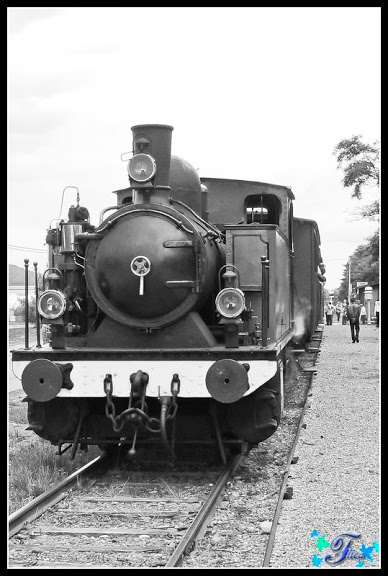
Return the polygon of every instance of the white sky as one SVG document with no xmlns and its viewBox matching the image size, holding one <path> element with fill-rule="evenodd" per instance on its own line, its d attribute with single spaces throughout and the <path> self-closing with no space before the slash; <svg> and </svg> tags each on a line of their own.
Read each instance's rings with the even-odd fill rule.
<svg viewBox="0 0 388 576">
<path fill-rule="evenodd" d="M 340 140 L 360 133 L 369 144 L 380 139 L 381 35 L 380 8 L 203 8 L 8 8 L 8 245 L 45 250 L 45 235 L 51 221 L 59 216 L 62 192 L 66 186 L 78 186 L 82 205 L 89 209 L 92 224 L 98 224 L 100 211 L 116 202 L 112 190 L 128 187 L 127 166 L 119 157 L 132 148 L 131 126 L 147 122 L 173 125 L 172 152 L 192 163 L 201 176 L 248 179 L 290 186 L 295 194 L 294 216 L 315 219 L 320 227 L 322 256 L 326 264 L 327 289 L 338 288 L 347 259 L 378 226 L 367 221 L 351 221 L 351 212 L 360 206 L 341 185 L 342 172 L 337 169 L 333 149 Z M 24 266 L 24 257 L 39 263 L 39 271 L 44 272 L 46 254 L 10 249 L 8 253 L 9 263 Z M 66 191 L 61 217 L 66 218 L 69 206 L 76 203 L 76 192 Z M 373 200 L 373 190 L 364 199 Z"/>
</svg>

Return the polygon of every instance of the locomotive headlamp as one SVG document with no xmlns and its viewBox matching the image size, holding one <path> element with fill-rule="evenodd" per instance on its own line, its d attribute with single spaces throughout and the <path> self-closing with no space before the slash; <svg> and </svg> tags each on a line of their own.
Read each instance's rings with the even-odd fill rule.
<svg viewBox="0 0 388 576">
<path fill-rule="evenodd" d="M 40 315 L 47 319 L 52 320 L 56 319 L 63 315 L 65 311 L 66 307 L 66 300 L 64 295 L 60 292 L 56 290 L 48 290 L 43 293 L 39 299 L 38 304 L 38 310 Z"/>
<path fill-rule="evenodd" d="M 223 317 L 228 318 L 236 318 L 244 311 L 245 307 L 245 298 L 243 292 L 238 288 L 225 288 L 218 293 L 215 301 L 216 307 L 218 311 Z"/>
<path fill-rule="evenodd" d="M 145 182 L 153 178 L 156 172 L 156 163 L 153 157 L 148 154 L 141 153 L 135 155 L 129 160 L 128 167 L 128 174 L 131 179 L 141 183 Z"/>
</svg>

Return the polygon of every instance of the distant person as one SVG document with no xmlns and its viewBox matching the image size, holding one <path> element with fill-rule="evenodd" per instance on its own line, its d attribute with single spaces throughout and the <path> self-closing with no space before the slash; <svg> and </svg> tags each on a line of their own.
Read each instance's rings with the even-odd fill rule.
<svg viewBox="0 0 388 576">
<path fill-rule="evenodd" d="M 367 317 L 367 314 L 366 309 L 364 304 L 363 303 L 360 307 L 360 323 L 364 325 L 365 325 Z"/>
<path fill-rule="evenodd" d="M 327 301 L 325 305 L 324 310 L 326 317 L 326 324 L 328 325 L 332 325 L 332 319 L 334 308 L 334 306 L 329 302 L 331 301 Z"/>
<path fill-rule="evenodd" d="M 347 302 L 348 301 L 344 300 L 342 306 L 342 313 L 341 311 L 342 317 L 342 325 L 346 325 L 347 323 Z"/>
<path fill-rule="evenodd" d="M 335 311 L 337 316 L 337 320 L 339 323 L 342 310 L 342 305 L 341 301 L 338 301 L 336 305 Z"/>
<path fill-rule="evenodd" d="M 347 316 L 350 322 L 351 335 L 353 343 L 359 342 L 359 337 L 360 325 L 359 321 L 360 317 L 360 306 L 355 302 L 355 298 L 351 298 L 350 303 L 347 307 Z"/>
<path fill-rule="evenodd" d="M 376 326 L 378 329 L 379 325 L 379 320 L 380 308 L 380 304 L 379 300 L 376 300 L 375 303 L 374 310 L 374 314 L 376 318 Z"/>
</svg>

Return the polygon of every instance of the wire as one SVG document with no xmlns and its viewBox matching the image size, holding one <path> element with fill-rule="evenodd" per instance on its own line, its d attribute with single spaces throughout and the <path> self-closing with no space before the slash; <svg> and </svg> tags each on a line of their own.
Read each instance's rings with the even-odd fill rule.
<svg viewBox="0 0 388 576">
<path fill-rule="evenodd" d="M 347 260 L 348 262 L 349 258 L 350 257 L 345 257 L 347 258 L 343 258 L 329 259 L 330 260 L 324 259 L 324 262 L 337 261 L 342 261 Z"/>
<path fill-rule="evenodd" d="M 10 245 L 7 247 L 13 250 L 23 250 L 31 252 L 36 252 L 45 253 L 48 251 L 46 250 L 34 248 L 30 248 L 22 246 Z"/>
</svg>

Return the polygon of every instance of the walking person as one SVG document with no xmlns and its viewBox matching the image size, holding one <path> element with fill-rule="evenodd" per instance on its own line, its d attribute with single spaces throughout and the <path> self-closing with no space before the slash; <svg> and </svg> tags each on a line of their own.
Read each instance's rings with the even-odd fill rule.
<svg viewBox="0 0 388 576">
<path fill-rule="evenodd" d="M 380 308 L 380 304 L 379 300 L 376 300 L 375 303 L 374 310 L 374 314 L 376 318 L 376 326 L 378 329 L 379 325 L 379 320 Z"/>
<path fill-rule="evenodd" d="M 342 317 L 342 325 L 346 325 L 347 323 L 347 302 L 348 301 L 344 300 L 342 306 L 342 313 L 341 311 Z"/>
<path fill-rule="evenodd" d="M 329 302 L 331 301 L 327 301 L 325 305 L 324 310 L 326 317 L 326 324 L 328 325 L 332 325 L 332 319 L 334 308 L 334 306 Z"/>
<path fill-rule="evenodd" d="M 360 326 L 359 322 L 360 314 L 360 306 L 356 303 L 354 298 L 351 298 L 350 303 L 347 308 L 347 316 L 350 322 L 351 333 L 352 343 L 359 342 L 359 336 Z"/>
<path fill-rule="evenodd" d="M 340 300 L 338 300 L 336 306 L 335 310 L 337 315 L 337 319 L 338 323 L 340 322 L 340 318 L 342 310 L 342 304 Z"/>
<path fill-rule="evenodd" d="M 360 307 L 360 320 L 361 324 L 365 325 L 366 321 L 367 315 L 366 309 L 364 304 L 363 303 Z"/>
</svg>

